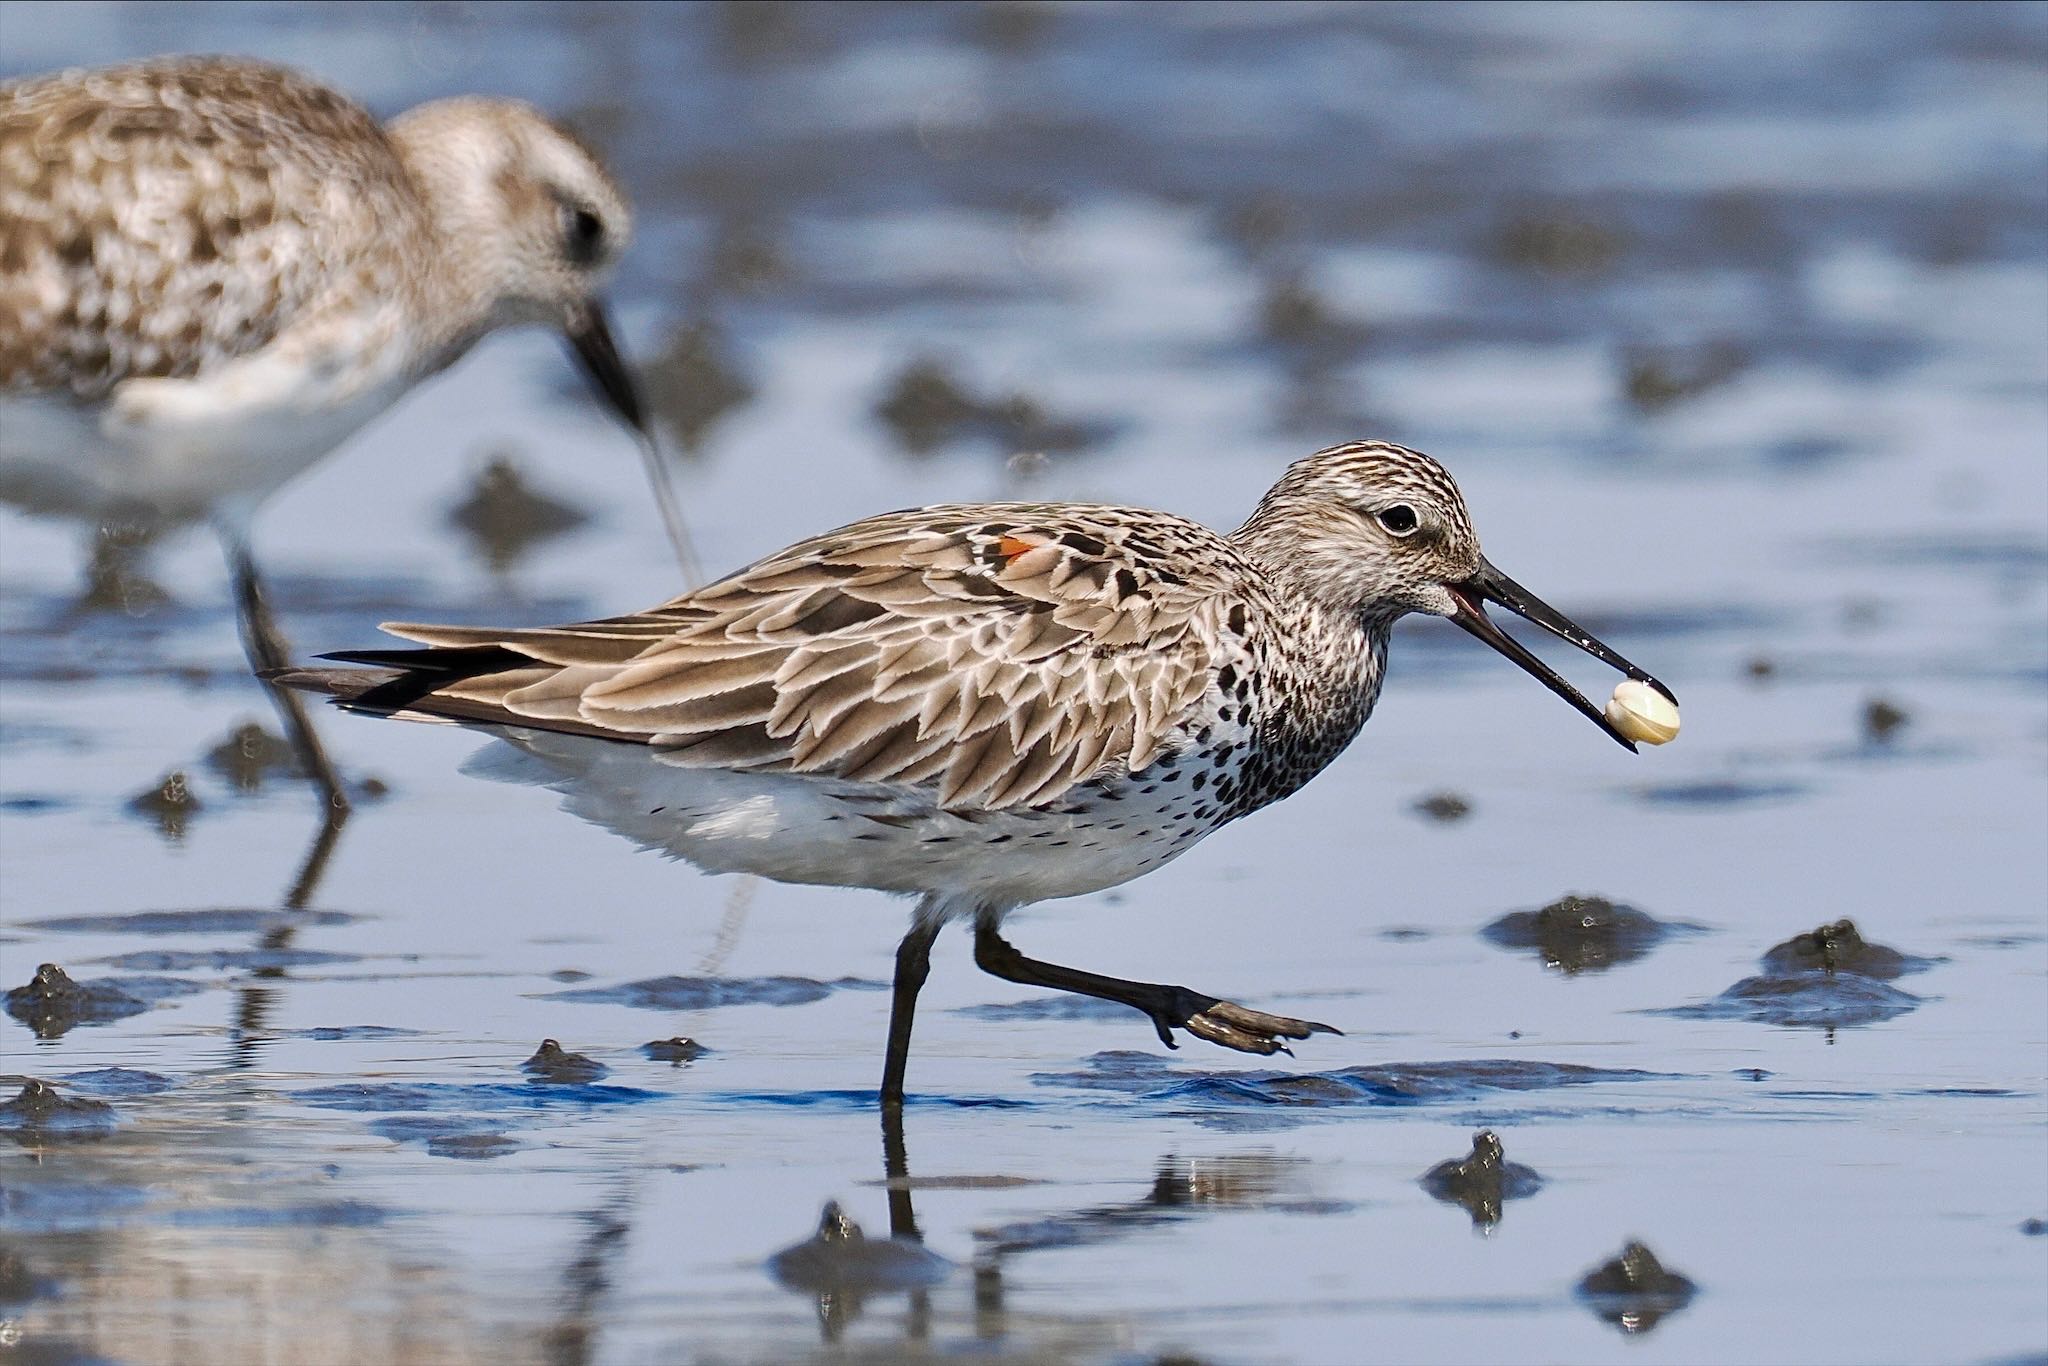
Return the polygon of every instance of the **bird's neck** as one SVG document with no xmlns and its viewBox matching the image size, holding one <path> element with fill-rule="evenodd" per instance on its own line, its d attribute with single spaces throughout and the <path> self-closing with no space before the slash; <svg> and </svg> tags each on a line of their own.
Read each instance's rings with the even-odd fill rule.
<svg viewBox="0 0 2048 1366">
<path fill-rule="evenodd" d="M 476 178 L 467 163 L 477 153 L 455 113 L 429 104 L 394 119 L 386 129 L 424 209 L 421 221 L 409 227 L 425 238 L 408 255 L 417 265 L 410 283 L 416 323 L 421 328 L 426 369 L 438 369 L 454 360 L 498 322 L 498 288 L 489 266 L 489 247 L 499 226 L 490 221 L 491 205 L 474 191 Z"/>
<path fill-rule="evenodd" d="M 1296 596 L 1275 601 L 1269 610 L 1269 626 L 1256 646 L 1263 694 L 1253 722 L 1258 737 L 1239 788 L 1236 816 L 1278 800 L 1302 786 L 1344 751 L 1371 715 L 1383 682 L 1391 620 L 1371 620 L 1352 612 L 1331 612 L 1310 598 Z"/>
</svg>

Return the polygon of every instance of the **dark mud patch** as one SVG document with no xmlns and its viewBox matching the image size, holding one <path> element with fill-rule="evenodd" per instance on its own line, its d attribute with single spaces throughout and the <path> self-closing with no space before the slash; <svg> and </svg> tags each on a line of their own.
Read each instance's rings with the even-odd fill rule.
<svg viewBox="0 0 2048 1366">
<path fill-rule="evenodd" d="M 603 987 L 579 988 L 547 994 L 540 999 L 630 1006 L 636 1008 L 669 1011 L 692 1010 L 738 1005 L 801 1005 L 821 1000 L 838 990 L 882 990 L 887 985 L 879 981 L 846 977 L 829 982 L 800 977 L 724 978 L 668 976 Z"/>
<path fill-rule="evenodd" d="M 138 1212 L 152 1200 L 150 1192 L 141 1187 L 102 1181 L 66 1183 L 0 1185 L 0 1217 L 11 1231 L 97 1231 Z"/>
<path fill-rule="evenodd" d="M 1803 973 L 1791 976 L 1755 976 L 1742 979 L 1710 1001 L 1643 1012 L 1687 1019 L 1736 1019 L 1786 1027 L 1845 1028 L 1878 1023 L 1905 1014 L 1923 1003 L 1923 999 L 1882 982 L 1852 974 Z"/>
<path fill-rule="evenodd" d="M 1644 786 L 1632 790 L 1644 800 L 1658 804 L 1703 808 L 1745 805 L 1792 800 L 1806 795 L 1810 790 L 1807 785 L 1790 782 L 1747 782 L 1732 780 L 1710 780 L 1697 782 Z"/>
<path fill-rule="evenodd" d="M 639 1103 L 662 1098 L 663 1093 L 616 1085 L 455 1084 L 451 1083 L 347 1083 L 292 1093 L 291 1098 L 306 1106 L 371 1113 L 422 1113 L 567 1109 Z"/>
<path fill-rule="evenodd" d="M 53 1278 L 41 1276 L 17 1253 L 10 1248 L 0 1247 L 0 1306 L 11 1308 L 56 1296 L 61 1283 Z"/>
<path fill-rule="evenodd" d="M 1664 1266 L 1644 1243 L 1632 1240 L 1613 1258 L 1586 1274 L 1576 1288 L 1577 1297 L 1601 1318 L 1630 1336 L 1652 1331 L 1663 1318 L 1685 1307 L 1698 1291 L 1694 1281 Z"/>
<path fill-rule="evenodd" d="M 13 815 L 37 815 L 58 813 L 75 809 L 77 803 L 67 798 L 40 794 L 22 794 L 0 798 L 0 811 Z"/>
<path fill-rule="evenodd" d="M 1480 934 L 1500 947 L 1533 950 L 1546 965 L 1568 975 L 1602 970 L 1643 957 L 1670 936 L 1705 932 L 1705 927 L 1689 923 L 1663 921 L 1634 907 L 1593 895 L 1569 894 L 1537 910 L 1508 913 L 1484 927 Z"/>
<path fill-rule="evenodd" d="M 521 1064 L 521 1069 L 536 1082 L 551 1085 L 579 1085 L 595 1082 L 610 1074 L 610 1068 L 585 1055 L 566 1051 L 557 1040 L 547 1039 L 542 1041 L 535 1053 Z"/>
<path fill-rule="evenodd" d="M 278 1038 L 301 1038 L 320 1041 L 350 1041 L 418 1037 L 423 1036 L 423 1031 L 398 1027 L 374 1025 L 316 1027 L 270 1031 Z"/>
<path fill-rule="evenodd" d="M 1117 434 L 1118 424 L 1106 419 L 1075 420 L 1054 416 L 1038 398 L 1024 392 L 980 395 L 941 361 L 927 358 L 912 362 L 896 375 L 876 404 L 875 415 L 907 455 L 922 456 L 954 444 L 979 441 L 1006 454 L 1022 451 L 1069 455 L 1098 445 Z"/>
<path fill-rule="evenodd" d="M 84 1097 L 66 1096 L 47 1083 L 30 1078 L 13 1098 L 0 1103 L 0 1131 L 21 1138 L 32 1139 L 49 1136 L 96 1136 L 111 1132 L 118 1122 L 114 1107 L 106 1102 Z"/>
<path fill-rule="evenodd" d="M 1120 1022 L 1143 1021 L 1143 1016 L 1131 1007 L 1120 1003 L 1069 994 L 1061 994 L 1007 1003 L 993 1003 L 955 1008 L 953 1014 L 989 1021 L 1059 1021 L 1104 1020 Z"/>
<path fill-rule="evenodd" d="M 115 1066 L 68 1074 L 62 1079 L 64 1086 L 96 1096 L 133 1097 L 158 1094 L 173 1089 L 180 1084 L 177 1080 L 152 1072 Z"/>
<path fill-rule="evenodd" d="M 275 929 L 334 926 L 351 923 L 361 918 L 349 913 L 327 910 L 286 911 L 254 908 L 217 908 L 68 916 L 25 922 L 26 929 L 123 934 L 261 934 Z"/>
<path fill-rule="evenodd" d="M 1474 1136 L 1470 1153 L 1462 1158 L 1443 1161 L 1419 1177 L 1419 1184 L 1438 1200 L 1462 1206 L 1468 1213 L 1474 1228 L 1484 1231 L 1501 1222 L 1506 1201 L 1534 1195 L 1544 1182 L 1533 1168 L 1506 1160 L 1504 1144 L 1494 1132 L 1485 1129 Z"/>
<path fill-rule="evenodd" d="M 76 1026 L 113 1022 L 146 1011 L 162 1000 L 203 990 L 204 986 L 183 979 L 147 976 L 103 978 L 79 983 L 56 964 L 44 963 L 29 982 L 6 993 L 6 1012 L 29 1028 L 41 1040 L 55 1040 Z"/>
<path fill-rule="evenodd" d="M 965 1191 L 1006 1190 L 1048 1184 L 1047 1179 L 1001 1174 L 968 1175 L 906 1176 L 864 1181 L 863 1185 L 904 1191 L 937 1190 Z"/>
<path fill-rule="evenodd" d="M 339 952 L 287 949 L 250 949 L 244 950 L 179 951 L 163 950 L 134 952 L 99 960 L 108 966 L 133 971 L 155 972 L 257 970 L 358 962 L 364 961 L 362 955 Z"/>
<path fill-rule="evenodd" d="M 1868 978 L 1888 981 L 1907 974 L 1923 971 L 1946 960 L 1903 953 L 1889 947 L 1865 941 L 1854 922 L 1845 918 L 1795 936 L 1765 952 L 1761 961 L 1766 970 L 1778 975 L 1802 971 L 1847 972 Z"/>
<path fill-rule="evenodd" d="M 286 1228 L 350 1228 L 369 1227 L 385 1223 L 391 1216 L 387 1210 L 361 1201 L 343 1199 L 272 1207 L 248 1205 L 201 1209 L 182 1209 L 168 1213 L 167 1223 L 184 1227 L 244 1229 Z"/>
<path fill-rule="evenodd" d="M 675 327 L 643 373 L 649 405 L 656 420 L 673 434 L 686 453 L 697 454 L 720 421 L 755 398 L 755 388 L 733 355 L 733 348 L 723 330 L 709 321 L 696 321 Z M 771 249 L 760 251 L 767 244 L 757 241 L 751 250 L 730 236 L 722 240 L 727 251 L 721 254 L 727 272 L 738 266 L 741 275 L 760 280 L 764 266 L 768 274 L 780 273 Z"/>
<path fill-rule="evenodd" d="M 1469 799 L 1457 792 L 1444 791 L 1429 794 L 1411 803 L 1411 811 L 1428 820 L 1438 823 L 1453 823 L 1464 819 L 1472 813 L 1473 805 Z"/>
<path fill-rule="evenodd" d="M 434 1114 L 396 1115 L 374 1121 L 368 1126 L 371 1131 L 396 1143 L 420 1143 L 432 1155 L 470 1160 L 481 1160 L 505 1155 L 518 1149 L 519 1143 L 506 1132 L 505 1116 L 499 1115 Z"/>
<path fill-rule="evenodd" d="M 1035 1084 L 1120 1092 L 1161 1102 L 1226 1108 L 1281 1107 L 1309 1109 L 1366 1106 L 1400 1106 L 1470 1102 L 1498 1092 L 1527 1092 L 1604 1083 L 1670 1079 L 1670 1074 L 1513 1059 L 1493 1059 L 1362 1066 L 1317 1073 L 1243 1072 L 1188 1072 L 1150 1054 L 1119 1050 L 1096 1054 L 1082 1071 L 1033 1075 Z"/>
<path fill-rule="evenodd" d="M 531 550 L 590 521 L 589 512 L 532 485 L 509 454 L 499 452 L 477 473 L 467 497 L 448 511 L 446 522 L 467 534 L 473 555 L 495 574 L 506 574 Z"/>
<path fill-rule="evenodd" d="M 520 1146 L 516 1140 L 501 1132 L 480 1132 L 461 1134 L 443 1134 L 429 1137 L 426 1142 L 426 1150 L 434 1156 L 471 1161 L 491 1159 L 507 1155 L 518 1150 Z"/>
<path fill-rule="evenodd" d="M 726 1104 L 757 1105 L 799 1109 L 872 1110 L 877 1107 L 877 1092 L 871 1088 L 861 1089 L 824 1089 L 782 1092 L 725 1092 L 699 1097 Z M 1033 1107 L 1036 1102 L 1009 1097 L 936 1093 L 922 1094 L 912 1093 L 905 1096 L 905 1106 L 912 1108 L 986 1109 L 1024 1109 Z"/>
</svg>

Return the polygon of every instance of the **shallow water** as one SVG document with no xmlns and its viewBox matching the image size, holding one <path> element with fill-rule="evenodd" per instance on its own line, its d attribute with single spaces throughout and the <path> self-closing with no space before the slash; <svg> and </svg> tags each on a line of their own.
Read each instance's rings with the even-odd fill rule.
<svg viewBox="0 0 2048 1366">
<path fill-rule="evenodd" d="M 944 935 L 921 1012 L 903 1132 L 888 1150 L 872 1103 L 901 907 L 876 894 L 706 879 L 562 814 L 549 793 L 464 776 L 474 736 L 328 715 L 322 726 L 350 775 L 388 787 L 324 842 L 302 786 L 207 757 L 265 702 L 243 675 L 217 554 L 202 535 L 170 539 L 151 560 L 171 603 L 139 617 L 76 614 L 80 532 L 0 512 L 0 989 L 53 962 L 138 1004 L 51 1028 L 0 1020 L 0 1318 L 31 1361 L 761 1361 L 949 1355 L 1020 1361 L 2009 1361 L 2048 1344 L 2048 447 L 2048 12 L 2036 7 L 1239 10 L 735 6 L 680 10 L 39 9 L 1 5 L 9 73 L 163 50 L 241 50 L 304 64 L 388 111 L 447 91 L 504 90 L 571 114 L 612 154 L 640 204 L 640 237 L 616 292 L 630 349 L 649 360 L 705 562 L 728 568 L 822 526 L 913 502 L 1020 495 L 1140 500 L 1232 525 L 1286 460 L 1338 438 L 1380 434 L 1439 454 L 1460 477 L 1493 560 L 1673 685 L 1687 706 L 1679 743 L 1631 758 L 1506 664 L 1439 622 L 1403 627 L 1382 706 L 1359 745 L 1305 791 L 1125 889 L 1036 908 L 1012 927 L 1029 954 L 1221 993 L 1342 1027 L 1275 1061 L 1158 1043 L 1142 1019 L 997 983 Z M 381 619 L 542 620 L 633 609 L 672 592 L 675 573 L 633 457 L 544 336 L 498 337 L 276 500 L 258 530 L 289 629 L 304 652 L 369 644 Z M 1480 932 L 1571 893 L 1605 896 L 1682 930 L 1585 967 Z M 1484 1127 L 1542 1180 L 1484 1233 L 1419 1182 Z M 1903 977 L 1783 977 L 1768 949 L 1846 916 L 1873 942 L 1934 961 Z M 1644 1308 L 1580 1291 L 1633 1238 L 1696 1289 Z M 497 457 L 590 520 L 479 515 L 474 481 Z M 609 1070 L 529 1075 L 543 1038 Z M 198 805 L 129 809 L 176 770 Z M 830 1200 L 867 1236 L 811 1245 Z M 559 530 L 505 551 L 464 527 Z M 670 1062 L 642 1045 L 680 1036 L 706 1051 Z M 1438 820 L 1414 804 L 1449 791 L 1470 811 Z M 913 1224 L 935 1261 L 887 1241 Z"/>
</svg>

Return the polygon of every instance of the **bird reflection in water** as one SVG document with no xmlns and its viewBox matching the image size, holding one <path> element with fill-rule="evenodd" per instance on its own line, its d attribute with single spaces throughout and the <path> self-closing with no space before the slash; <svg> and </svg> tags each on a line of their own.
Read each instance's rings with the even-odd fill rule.
<svg viewBox="0 0 2048 1366">
<path fill-rule="evenodd" d="M 1323 1213 L 1344 1207 L 1305 1198 L 1307 1159 L 1257 1151 L 1191 1158 L 1169 1153 L 1159 1160 L 1148 1189 L 1139 1197 L 976 1230 L 971 1272 L 971 1333 L 978 1342 L 995 1342 L 1048 1331 L 1069 1345 L 1092 1336 L 1090 1325 L 1080 1319 L 1025 1325 L 1006 1305 L 1005 1270 L 1010 1259 L 1024 1253 L 1108 1242 L 1199 1213 L 1225 1209 L 1284 1209 Z M 898 1294 L 906 1296 L 902 1340 L 923 1343 L 933 1337 L 933 1292 L 955 1275 L 956 1264 L 926 1248 L 913 1204 L 918 1189 L 986 1189 L 1035 1183 L 1026 1178 L 996 1175 L 916 1177 L 910 1173 L 901 1108 L 883 1107 L 884 1186 L 888 1197 L 889 1236 L 869 1236 L 837 1200 L 826 1203 L 816 1234 L 773 1255 L 766 1264 L 770 1275 L 788 1289 L 815 1297 L 821 1337 L 826 1344 L 838 1344 L 871 1301 Z"/>
</svg>

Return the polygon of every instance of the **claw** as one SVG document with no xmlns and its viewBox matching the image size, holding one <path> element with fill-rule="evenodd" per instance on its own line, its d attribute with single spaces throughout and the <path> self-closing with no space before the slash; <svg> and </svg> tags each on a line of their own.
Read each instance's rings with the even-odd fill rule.
<svg viewBox="0 0 2048 1366">
<path fill-rule="evenodd" d="M 1283 1038 L 1305 1039 L 1317 1033 L 1341 1033 L 1329 1025 L 1265 1013 L 1212 998 L 1197 998 L 1206 1003 L 1191 1011 L 1180 1024 L 1191 1034 L 1224 1047 L 1264 1056 L 1280 1053 L 1293 1057 L 1292 1051 L 1282 1042 Z"/>
</svg>

